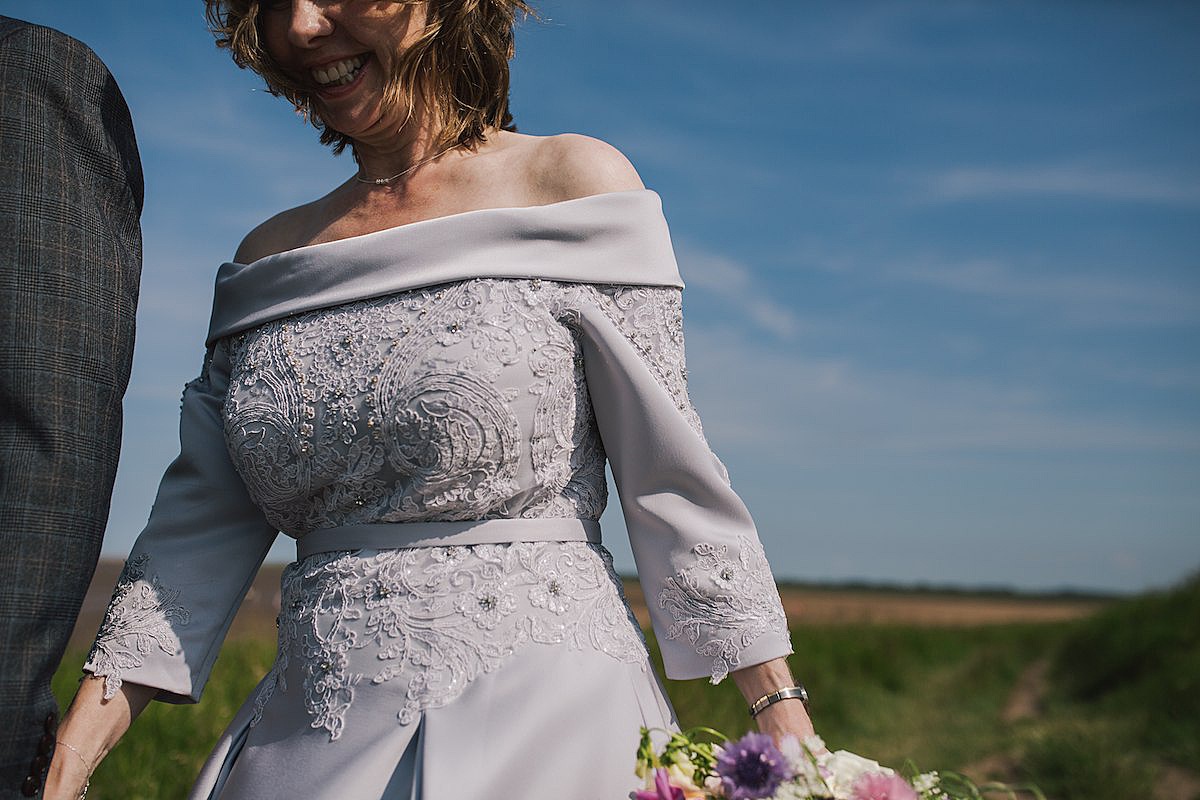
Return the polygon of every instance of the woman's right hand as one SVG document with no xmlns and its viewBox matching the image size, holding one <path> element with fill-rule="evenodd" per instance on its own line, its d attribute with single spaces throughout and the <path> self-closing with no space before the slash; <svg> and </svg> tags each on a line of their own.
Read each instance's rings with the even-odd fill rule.
<svg viewBox="0 0 1200 800">
<path fill-rule="evenodd" d="M 47 800 L 78 800 L 87 786 L 92 771 L 119 740 L 136 717 L 156 694 L 157 689 L 126 681 L 111 699 L 104 699 L 104 680 L 87 674 L 83 679 L 72 703 L 57 731 L 57 744 L 47 775 L 43 796 Z"/>
</svg>

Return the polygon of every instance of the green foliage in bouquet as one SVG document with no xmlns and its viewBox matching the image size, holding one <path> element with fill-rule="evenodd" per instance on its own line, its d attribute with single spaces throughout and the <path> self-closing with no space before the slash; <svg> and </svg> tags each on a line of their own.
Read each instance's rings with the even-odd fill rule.
<svg viewBox="0 0 1200 800">
<path fill-rule="evenodd" d="M 937 780 L 937 790 L 948 800 L 987 800 L 991 798 L 1004 798 L 1004 800 L 1017 800 L 1026 795 L 1037 800 L 1046 800 L 1046 797 L 1038 786 L 1031 784 L 1012 785 L 996 781 L 976 784 L 966 776 L 956 772 L 943 770 L 930 773 L 921 773 L 914 762 L 908 759 L 899 773 L 918 788 L 923 786 L 922 775 L 934 775 Z"/>
<path fill-rule="evenodd" d="M 786 737 L 778 743 L 767 735 L 751 732 L 733 742 L 712 728 L 702 727 L 680 732 L 658 731 L 668 737 L 661 749 L 656 749 L 652 736 L 655 731 L 643 728 L 634 771 L 644 781 L 644 788 L 631 794 L 633 800 L 987 800 L 991 798 L 1047 800 L 1037 786 L 1017 786 L 994 782 L 978 785 L 962 774 L 947 772 L 920 772 L 910 760 L 899 773 L 877 762 L 843 750 L 830 753 L 818 736 L 809 736 L 802 742 L 795 737 Z M 723 740 L 720 745 L 709 742 L 708 738 Z"/>
</svg>

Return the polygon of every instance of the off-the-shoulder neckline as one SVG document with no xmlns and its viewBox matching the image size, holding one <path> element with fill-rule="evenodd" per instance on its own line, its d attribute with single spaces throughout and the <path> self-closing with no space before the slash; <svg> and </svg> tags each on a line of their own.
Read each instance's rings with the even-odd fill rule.
<svg viewBox="0 0 1200 800">
<path fill-rule="evenodd" d="M 683 287 L 659 196 L 649 189 L 596 194 L 537 206 L 475 209 L 282 252 L 245 264 L 226 262 L 217 271 L 209 341 L 278 318 L 310 310 L 456 280 L 479 277 L 540 278 L 580 283 L 628 284 Z"/>
<path fill-rule="evenodd" d="M 368 240 L 385 235 L 398 233 L 405 230 L 418 229 L 459 221 L 463 218 L 496 213 L 551 211 L 556 208 L 619 195 L 652 195 L 657 197 L 657 193 L 650 189 L 631 189 L 600 193 L 548 203 L 528 206 L 496 206 L 457 212 L 404 223 L 329 241 L 295 247 L 264 256 L 249 262 L 228 262 L 234 266 L 247 267 L 269 261 Z"/>
</svg>

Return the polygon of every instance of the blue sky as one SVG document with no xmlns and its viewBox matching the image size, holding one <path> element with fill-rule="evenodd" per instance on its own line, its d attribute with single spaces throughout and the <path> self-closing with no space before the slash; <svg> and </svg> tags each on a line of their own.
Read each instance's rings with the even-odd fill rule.
<svg viewBox="0 0 1200 800">
<path fill-rule="evenodd" d="M 605 139 L 624 151 L 662 199 L 688 289 L 685 300 L 692 393 L 709 437 L 755 516 L 777 575 L 785 578 L 1133 591 L 1168 584 L 1200 568 L 1200 54 L 1200 6 L 1181 2 L 725 2 L 558 0 L 539 4 L 546 21 L 522 25 L 514 68 L 512 110 L 524 133 L 582 132 Z M 352 161 L 328 155 L 307 126 L 211 45 L 200 2 L 0 0 L 0 12 L 51 25 L 85 40 L 107 61 L 131 104 L 146 172 L 145 263 L 134 374 L 126 400 L 126 436 L 104 552 L 123 556 L 146 517 L 160 473 L 176 452 L 178 393 L 199 368 L 215 270 L 254 224 L 278 210 L 315 197 L 352 173 Z M 632 566 L 615 507 L 603 520 L 619 567 Z"/>
</svg>

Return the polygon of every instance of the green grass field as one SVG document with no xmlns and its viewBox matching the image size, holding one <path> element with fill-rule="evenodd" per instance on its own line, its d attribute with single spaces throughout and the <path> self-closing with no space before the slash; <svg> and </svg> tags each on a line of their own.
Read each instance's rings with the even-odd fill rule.
<svg viewBox="0 0 1200 800">
<path fill-rule="evenodd" d="M 965 770 L 974 777 L 1037 782 L 1052 800 L 1192 800 L 1200 798 L 1200 586 L 1199 577 L 1174 590 L 1124 602 L 1079 623 L 956 628 L 848 625 L 795 628 L 793 668 L 810 689 L 816 726 L 831 748 L 849 749 L 895 766 L 912 757 L 924 769 Z M 213 742 L 273 659 L 273 642 L 240 641 L 227 644 L 200 705 L 190 706 L 152 705 L 95 774 L 89 799 L 182 798 Z M 715 688 L 703 681 L 667 682 L 683 727 L 706 724 L 735 737 L 750 727 L 742 699 L 730 680 Z M 74 688 L 84 654 L 72 653 L 55 679 L 55 691 L 65 705 Z"/>
</svg>

